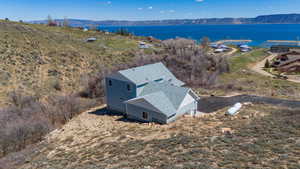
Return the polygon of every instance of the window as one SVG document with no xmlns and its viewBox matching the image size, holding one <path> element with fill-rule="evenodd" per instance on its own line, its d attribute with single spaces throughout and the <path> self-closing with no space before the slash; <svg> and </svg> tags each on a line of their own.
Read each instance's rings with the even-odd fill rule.
<svg viewBox="0 0 300 169">
<path fill-rule="evenodd" d="M 163 78 L 162 78 L 155 80 L 155 82 L 158 82 L 163 81 Z"/>
<path fill-rule="evenodd" d="M 137 88 L 140 88 L 145 86 L 149 83 L 143 83 L 145 84 L 138 85 Z"/>
<path fill-rule="evenodd" d="M 143 115 L 143 119 L 148 119 L 148 113 L 147 112 L 143 112 L 142 117 Z"/>
<path fill-rule="evenodd" d="M 128 83 L 127 85 L 127 90 L 130 91 L 131 89 L 131 87 Z"/>
<path fill-rule="evenodd" d="M 167 118 L 169 119 L 173 117 L 176 116 L 176 113 L 172 115 Z"/>
<path fill-rule="evenodd" d="M 109 80 L 109 86 L 112 86 L 112 82 L 113 81 Z"/>
</svg>

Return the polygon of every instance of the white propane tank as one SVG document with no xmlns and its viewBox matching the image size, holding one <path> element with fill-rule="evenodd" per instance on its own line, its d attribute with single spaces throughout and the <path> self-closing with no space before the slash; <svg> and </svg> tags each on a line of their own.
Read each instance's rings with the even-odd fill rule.
<svg viewBox="0 0 300 169">
<path fill-rule="evenodd" d="M 241 103 L 237 103 L 227 111 L 227 114 L 232 115 L 236 115 L 241 108 L 242 108 L 242 104 Z"/>
</svg>

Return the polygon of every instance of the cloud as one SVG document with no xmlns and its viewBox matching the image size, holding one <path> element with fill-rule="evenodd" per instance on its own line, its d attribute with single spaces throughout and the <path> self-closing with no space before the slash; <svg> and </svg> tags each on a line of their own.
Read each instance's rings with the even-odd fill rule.
<svg viewBox="0 0 300 169">
<path fill-rule="evenodd" d="M 149 6 L 148 9 L 151 10 L 154 8 L 151 6 Z"/>
<path fill-rule="evenodd" d="M 136 8 L 139 10 L 143 10 L 143 8 Z"/>
<path fill-rule="evenodd" d="M 194 0 L 197 2 L 203 2 L 205 0 Z"/>
<path fill-rule="evenodd" d="M 111 1 L 107 1 L 108 6 L 109 5 L 113 3 Z"/>
</svg>

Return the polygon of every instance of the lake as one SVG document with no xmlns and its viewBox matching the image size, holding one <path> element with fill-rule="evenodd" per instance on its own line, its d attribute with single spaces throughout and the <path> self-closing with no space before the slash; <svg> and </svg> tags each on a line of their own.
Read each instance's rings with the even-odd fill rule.
<svg viewBox="0 0 300 169">
<path fill-rule="evenodd" d="M 101 30 L 105 30 L 107 31 L 114 32 L 121 28 L 124 28 L 135 35 L 140 36 L 152 36 L 158 39 L 164 40 L 167 39 L 179 37 L 190 38 L 190 39 L 199 40 L 203 37 L 209 37 L 212 41 L 216 41 L 226 39 L 250 39 L 254 41 L 248 45 L 257 46 L 266 46 L 265 41 L 270 40 L 296 40 L 300 38 L 300 24 L 259 24 L 255 25 L 189 25 L 167 26 L 112 26 L 100 27 Z"/>
</svg>

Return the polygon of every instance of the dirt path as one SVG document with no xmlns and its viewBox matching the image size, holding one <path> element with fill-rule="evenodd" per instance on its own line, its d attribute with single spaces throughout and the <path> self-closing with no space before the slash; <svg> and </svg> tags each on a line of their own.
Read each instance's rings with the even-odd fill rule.
<svg viewBox="0 0 300 169">
<path fill-rule="evenodd" d="M 263 70 L 264 65 L 267 60 L 271 61 L 272 60 L 278 55 L 274 53 L 270 53 L 270 55 L 261 61 L 257 63 L 253 66 L 250 67 L 250 69 L 257 73 L 258 73 L 265 76 L 272 77 L 276 77 L 276 76 L 270 73 Z M 300 83 L 300 79 L 299 76 L 287 75 L 288 78 L 287 81 L 298 83 Z"/>
<path fill-rule="evenodd" d="M 227 53 L 223 56 L 228 57 L 229 57 L 236 53 L 238 50 L 237 48 L 231 48 L 232 50 L 228 53 Z"/>
<path fill-rule="evenodd" d="M 277 55 L 278 54 L 270 53 L 270 55 L 261 61 L 257 63 L 253 66 L 252 65 L 250 69 L 257 73 L 258 73 L 265 76 L 272 77 L 276 77 L 270 73 L 267 72 L 263 70 L 263 68 L 265 64 L 265 63 L 268 59 L 270 61 L 274 59 Z"/>
</svg>

